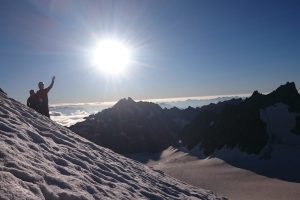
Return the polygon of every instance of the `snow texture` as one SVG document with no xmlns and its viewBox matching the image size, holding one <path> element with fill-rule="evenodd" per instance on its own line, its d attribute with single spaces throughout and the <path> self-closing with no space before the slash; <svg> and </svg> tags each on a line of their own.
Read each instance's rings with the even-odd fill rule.
<svg viewBox="0 0 300 200">
<path fill-rule="evenodd" d="M 28 199 L 62 200 L 115 199 L 221 199 L 211 192 L 206 190 L 191 186 L 168 176 L 159 171 L 155 171 L 148 167 L 115 153 L 108 149 L 99 146 L 77 135 L 66 128 L 57 124 L 49 119 L 28 108 L 24 105 L 14 100 L 7 97 L 4 93 L 0 93 L 0 200 L 15 199 Z"/>
<path fill-rule="evenodd" d="M 159 153 L 153 154 L 147 153 L 131 154 L 129 157 L 143 162 L 157 170 L 161 170 L 167 174 L 193 185 L 211 190 L 220 195 L 226 196 L 232 200 L 300 200 L 300 186 L 299 182 L 293 182 L 279 179 L 273 176 L 271 177 L 260 175 L 250 170 L 237 166 L 232 165 L 221 159 L 217 158 L 208 158 L 199 152 L 199 146 L 191 151 L 184 147 L 178 148 L 171 147 Z M 270 164 L 261 165 L 255 160 L 250 158 L 247 163 L 257 163 L 260 170 L 268 171 L 274 168 L 280 168 L 281 163 L 270 161 L 262 161 Z M 294 175 L 298 173 L 299 175 L 299 167 L 295 166 Z M 293 163 L 287 163 L 287 165 L 293 165 Z M 242 155 L 242 151 L 240 154 L 236 156 Z M 299 157 L 294 158 L 299 160 Z M 227 153 L 231 153 L 228 150 Z"/>
<path fill-rule="evenodd" d="M 295 127 L 296 123 L 296 117 L 300 115 L 297 113 L 289 112 L 289 106 L 281 103 L 279 103 L 260 110 L 260 116 L 262 120 L 266 123 L 268 133 L 271 138 L 271 142 L 274 143 L 279 143 L 289 145 L 296 146 L 300 145 L 300 137 L 297 135 L 292 133 L 291 130 Z"/>
</svg>

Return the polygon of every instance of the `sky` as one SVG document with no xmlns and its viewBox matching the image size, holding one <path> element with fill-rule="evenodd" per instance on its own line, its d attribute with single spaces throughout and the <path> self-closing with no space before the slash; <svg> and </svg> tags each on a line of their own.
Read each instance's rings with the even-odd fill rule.
<svg viewBox="0 0 300 200">
<path fill-rule="evenodd" d="M 2 0 L 0 6 L 0 87 L 12 97 L 25 103 L 31 89 L 37 90 L 37 82 L 42 81 L 49 85 L 52 75 L 56 76 L 55 84 L 49 95 L 50 103 L 77 102 L 116 101 L 121 98 L 130 97 L 137 99 L 149 99 L 236 94 L 246 94 L 254 91 L 269 92 L 288 81 L 294 81 L 299 89 L 300 77 L 300 1 L 283 0 L 279 1 L 243 0 L 133 0 L 123 1 L 61 0 Z M 131 61 L 126 72 L 119 76 L 109 76 L 101 72 L 91 65 L 90 54 L 96 43 L 103 38 L 113 38 L 123 42 L 131 48 Z"/>
</svg>

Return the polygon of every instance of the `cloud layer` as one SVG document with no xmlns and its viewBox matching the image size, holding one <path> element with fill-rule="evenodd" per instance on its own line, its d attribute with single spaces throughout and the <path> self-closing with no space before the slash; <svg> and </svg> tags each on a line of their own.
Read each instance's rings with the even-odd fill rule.
<svg viewBox="0 0 300 200">
<path fill-rule="evenodd" d="M 50 112 L 51 119 L 64 126 L 66 126 L 68 127 L 78 122 L 84 121 L 84 118 L 91 114 L 85 111 L 81 111 L 79 110 L 75 112 L 68 115 L 65 114 L 61 112 L 51 111 Z"/>
</svg>

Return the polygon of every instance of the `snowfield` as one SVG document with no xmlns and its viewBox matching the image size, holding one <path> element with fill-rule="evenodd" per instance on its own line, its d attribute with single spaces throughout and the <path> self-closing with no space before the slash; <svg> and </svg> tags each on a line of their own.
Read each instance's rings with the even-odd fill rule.
<svg viewBox="0 0 300 200">
<path fill-rule="evenodd" d="M 207 190 L 197 188 L 179 181 L 166 175 L 162 172 L 153 170 L 150 168 L 118 154 L 108 149 L 98 146 L 79 136 L 62 126 L 28 108 L 24 105 L 14 100 L 9 98 L 4 94 L 0 92 L 0 199 L 25 199 L 29 200 L 34 199 L 59 200 L 120 199 L 226 199 L 218 196 Z"/>
<path fill-rule="evenodd" d="M 209 158 L 202 154 L 197 147 L 190 151 L 185 148 L 176 148 L 170 147 L 162 152 L 154 154 L 148 153 L 130 154 L 129 157 L 135 159 L 152 167 L 157 170 L 160 170 L 173 177 L 195 186 L 211 190 L 215 193 L 219 195 L 225 196 L 232 200 L 300 200 L 300 185 L 299 181 L 288 181 L 279 177 L 290 176 L 299 177 L 299 165 L 291 166 L 295 164 L 291 162 L 280 164 L 284 162 L 277 157 L 274 161 L 259 161 L 250 155 L 240 160 L 242 153 L 236 149 L 231 152 L 228 149 L 226 153 L 232 156 L 237 156 L 237 159 L 244 163 L 246 162 L 254 166 L 262 171 L 270 171 L 274 176 L 261 175 L 253 170 L 253 168 L 248 169 L 244 168 L 239 165 L 233 165 L 222 158 L 214 157 Z M 294 161 L 300 157 L 296 153 Z M 280 169 L 282 174 L 275 176 Z M 225 150 L 219 153 L 225 153 Z"/>
</svg>

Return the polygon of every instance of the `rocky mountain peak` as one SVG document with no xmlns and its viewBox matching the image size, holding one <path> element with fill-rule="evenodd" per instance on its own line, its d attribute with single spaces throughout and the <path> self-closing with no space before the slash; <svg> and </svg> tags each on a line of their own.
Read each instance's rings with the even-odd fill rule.
<svg viewBox="0 0 300 200">
<path fill-rule="evenodd" d="M 131 106 L 136 104 L 136 102 L 130 97 L 126 98 L 124 98 L 119 100 L 114 106 L 115 107 L 116 107 Z"/>
</svg>

